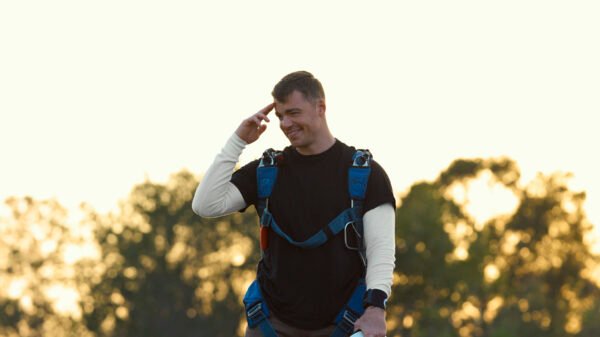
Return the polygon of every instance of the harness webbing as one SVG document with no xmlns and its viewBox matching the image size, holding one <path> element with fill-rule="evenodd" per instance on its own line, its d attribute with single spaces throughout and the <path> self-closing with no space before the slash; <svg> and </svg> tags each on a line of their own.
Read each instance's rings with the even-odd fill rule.
<svg viewBox="0 0 600 337">
<path fill-rule="evenodd" d="M 343 211 L 326 226 L 318 232 L 306 240 L 304 241 L 295 241 L 280 228 L 277 224 L 269 210 L 265 208 L 260 222 L 263 227 L 270 228 L 277 234 L 288 241 L 292 245 L 303 248 L 315 248 L 325 243 L 332 237 L 344 230 L 349 223 L 354 223 L 359 221 L 359 217 L 356 213 L 356 209 L 350 208 Z"/>
<path fill-rule="evenodd" d="M 268 319 L 269 315 L 269 311 L 262 296 L 258 282 L 254 281 L 247 291 L 243 301 L 246 308 L 247 321 L 250 328 L 258 327 L 265 337 L 278 337 Z"/>
<path fill-rule="evenodd" d="M 305 241 L 297 241 L 293 239 L 280 228 L 269 210 L 269 199 L 271 195 L 277 178 L 278 170 L 277 164 L 283 157 L 283 152 L 268 149 L 264 152 L 257 169 L 257 199 L 256 208 L 260 217 L 261 233 L 261 248 L 264 252 L 268 247 L 268 231 L 271 230 L 291 244 L 295 246 L 307 249 L 318 247 L 326 242 L 331 238 L 343 231 L 345 243 L 347 248 L 358 252 L 365 268 L 367 263 L 363 234 L 363 204 L 371 170 L 370 163 L 372 158 L 369 150 L 358 150 L 353 154 L 352 163 L 348 170 L 348 189 L 350 197 L 350 207 L 343 211 L 326 226 Z M 268 309 L 260 291 L 259 283 L 255 280 L 248 290 L 244 299 L 248 323 L 251 328 L 258 326 L 265 337 L 277 337 L 268 319 L 269 315 Z M 364 311 L 362 299 L 366 291 L 365 279 L 361 279 L 348 302 L 340 312 L 335 319 L 336 328 L 331 337 L 344 337 L 353 332 L 354 324 Z M 349 241 L 349 233 L 352 229 L 355 237 L 355 247 Z"/>
</svg>

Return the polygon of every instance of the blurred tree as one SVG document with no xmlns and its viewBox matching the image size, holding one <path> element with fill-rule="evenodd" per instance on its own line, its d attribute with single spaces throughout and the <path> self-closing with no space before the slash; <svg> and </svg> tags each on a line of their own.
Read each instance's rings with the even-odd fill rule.
<svg viewBox="0 0 600 337">
<path fill-rule="evenodd" d="M 589 318 L 589 313 L 599 296 L 598 288 L 589 278 L 589 267 L 597 264 L 597 258 L 591 254 L 583 236 L 591 229 L 583 211 L 584 194 L 571 191 L 567 187 L 565 175 L 540 176 L 527 187 L 518 186 L 519 172 L 514 162 L 507 159 L 491 160 L 456 160 L 435 182 L 415 184 L 404 198 L 397 212 L 397 265 L 392 299 L 389 304 L 391 336 L 568 336 L 573 336 L 584 331 L 597 331 L 600 324 Z M 483 223 L 478 223 L 467 211 L 466 202 L 454 195 L 457 186 L 465 187 L 470 181 L 480 178 L 486 171 L 491 180 L 501 184 L 513 193 L 519 204 L 512 214 L 499 215 Z"/>
<path fill-rule="evenodd" d="M 168 183 L 164 185 L 148 182 L 135 186 L 128 199 L 121 205 L 119 214 L 102 217 L 96 214 L 90 214 L 98 224 L 97 237 L 100 244 L 104 274 L 93 284 L 91 296 L 83 301 L 93 302 L 93 309 L 86 311 L 85 319 L 90 330 L 97 331 L 99 336 L 233 336 L 239 333 L 243 312 L 240 303 L 246 288 L 254 276 L 258 257 L 257 244 L 257 225 L 253 214 L 237 214 L 217 219 L 202 219 L 191 211 L 191 200 L 198 182 L 189 172 L 181 172 L 171 177 Z"/>
<path fill-rule="evenodd" d="M 241 297 L 254 276 L 259 257 L 256 216 L 252 211 L 216 219 L 202 219 L 191 212 L 191 200 L 198 181 L 186 171 L 175 174 L 166 184 L 146 182 L 135 187 L 116 213 L 100 214 L 84 205 L 84 218 L 75 225 L 69 223 L 65 209 L 57 201 L 36 201 L 30 198 L 13 198 L 6 200 L 11 216 L 0 220 L 0 336 L 233 336 L 242 334 L 244 323 Z M 584 194 L 569 190 L 566 175 L 540 176 L 527 186 L 520 186 L 516 164 L 508 159 L 490 160 L 456 160 L 433 182 L 421 182 L 412 186 L 397 211 L 397 267 L 395 271 L 393 295 L 388 304 L 389 336 L 438 337 L 490 336 L 597 336 L 600 330 L 600 297 L 597 285 L 592 282 L 592 269 L 599 264 L 586 245 L 584 238 L 590 227 L 583 210 Z M 504 187 L 516 200 L 514 209 L 482 221 L 470 213 L 468 189 L 479 178 Z"/>
<path fill-rule="evenodd" d="M 67 223 L 67 211 L 55 200 L 38 201 L 29 197 L 19 198 L 12 197 L 5 201 L 10 213 L 10 217 L 0 219 L 0 336 L 90 336 L 89 331 L 77 320 L 82 317 L 78 301 L 81 284 L 74 275 L 83 270 L 74 260 L 70 260 L 67 255 L 74 246 L 81 243 L 82 239 L 74 228 Z"/>
</svg>

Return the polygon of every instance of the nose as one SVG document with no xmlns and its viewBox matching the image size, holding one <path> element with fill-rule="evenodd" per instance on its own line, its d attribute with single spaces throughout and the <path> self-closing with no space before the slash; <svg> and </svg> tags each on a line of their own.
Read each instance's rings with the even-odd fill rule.
<svg viewBox="0 0 600 337">
<path fill-rule="evenodd" d="M 291 122 L 289 118 L 290 117 L 288 117 L 284 115 L 281 119 L 280 122 L 280 127 L 283 129 L 285 129 L 291 126 Z"/>
</svg>

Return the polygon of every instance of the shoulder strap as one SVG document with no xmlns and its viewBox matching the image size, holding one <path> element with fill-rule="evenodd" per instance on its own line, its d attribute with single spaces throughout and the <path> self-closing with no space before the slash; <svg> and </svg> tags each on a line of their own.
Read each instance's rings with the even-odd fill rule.
<svg viewBox="0 0 600 337">
<path fill-rule="evenodd" d="M 271 218 L 268 209 L 268 200 L 272 193 L 273 188 L 277 178 L 278 170 L 278 165 L 283 159 L 283 153 L 269 148 L 264 152 L 257 168 L 257 196 L 256 209 L 260 219 L 260 247 L 263 252 L 268 248 L 269 226 L 265 219 Z"/>
<path fill-rule="evenodd" d="M 362 203 L 364 200 L 371 170 L 370 164 L 372 159 L 372 156 L 369 150 L 364 149 L 359 149 L 354 153 L 352 165 L 349 169 L 348 182 L 349 193 L 352 201 L 352 207 L 362 207 Z"/>
<path fill-rule="evenodd" d="M 277 164 L 283 159 L 283 153 L 280 151 L 276 151 L 269 147 L 263 154 L 257 168 L 257 198 L 258 196 L 257 209 L 259 215 L 262 215 L 263 211 L 268 205 L 268 199 L 271 195 L 277 177 L 278 169 Z"/>
<path fill-rule="evenodd" d="M 368 181 L 371 171 L 371 164 L 372 156 L 369 150 L 363 149 L 358 149 L 354 154 L 352 160 L 352 164 L 349 169 L 348 174 L 348 187 L 351 200 L 351 210 L 356 220 L 345 225 L 344 232 L 344 239 L 346 247 L 349 249 L 358 251 L 365 268 L 367 264 L 366 255 L 366 247 L 364 241 L 364 230 L 362 218 L 363 216 L 363 207 Z"/>
</svg>

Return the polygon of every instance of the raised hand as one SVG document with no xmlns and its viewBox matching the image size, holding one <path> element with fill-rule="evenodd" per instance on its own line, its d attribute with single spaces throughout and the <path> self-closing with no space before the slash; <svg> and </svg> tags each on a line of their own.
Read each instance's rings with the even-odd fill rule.
<svg viewBox="0 0 600 337">
<path fill-rule="evenodd" d="M 266 129 L 267 125 L 262 123 L 262 121 L 271 122 L 267 116 L 274 106 L 274 103 L 271 103 L 259 111 L 243 121 L 240 125 L 236 131 L 237 135 L 248 144 L 255 142 Z"/>
</svg>

